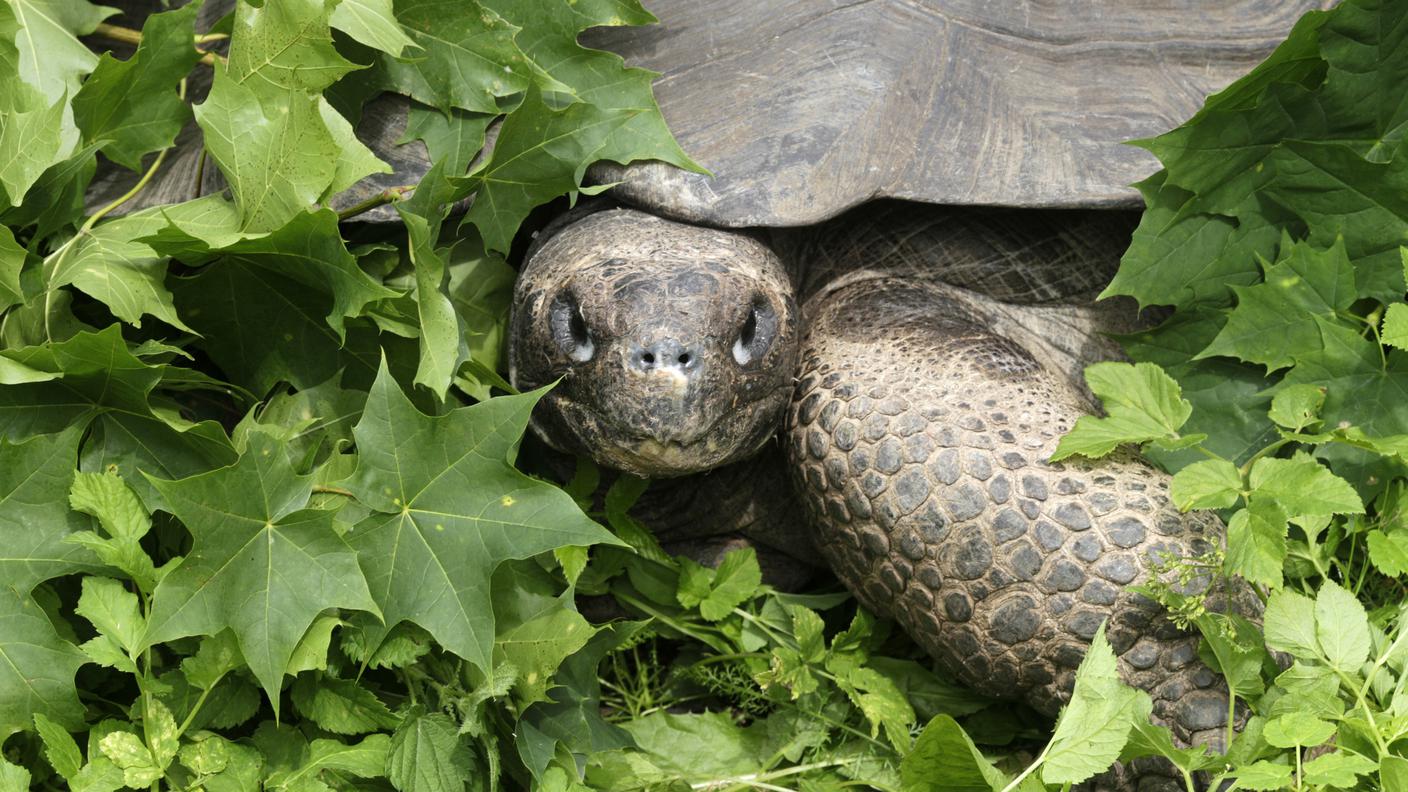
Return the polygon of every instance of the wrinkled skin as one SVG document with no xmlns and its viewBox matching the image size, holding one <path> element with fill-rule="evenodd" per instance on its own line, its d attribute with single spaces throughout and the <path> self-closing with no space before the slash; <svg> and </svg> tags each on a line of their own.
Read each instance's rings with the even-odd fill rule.
<svg viewBox="0 0 1408 792">
<path fill-rule="evenodd" d="M 514 298 L 511 325 L 510 372 L 517 388 L 535 388 L 562 378 L 535 415 L 535 427 L 550 444 L 565 451 L 592 456 L 603 465 L 642 476 L 671 477 L 710 469 L 749 457 L 774 436 L 790 397 L 796 358 L 797 308 L 783 264 L 768 247 L 748 236 L 673 223 L 636 212 L 617 210 L 590 214 L 539 247 L 520 277 Z"/>
<path fill-rule="evenodd" d="M 1050 464 L 1057 440 L 1091 405 L 1077 378 L 1083 365 L 1114 353 L 1098 331 L 1127 328 L 1131 317 L 1085 304 L 1118 255 L 1117 229 L 1097 216 L 983 215 L 913 207 L 905 217 L 868 214 L 780 237 L 791 282 L 777 256 L 750 236 L 683 225 L 625 209 L 594 215 L 561 229 L 533 253 L 520 282 L 513 320 L 513 375 L 522 387 L 564 378 L 539 414 L 537 428 L 553 444 L 642 475 L 682 475 L 747 457 L 781 425 L 783 449 L 700 478 L 700 488 L 725 487 L 756 503 L 768 494 L 727 483 L 753 477 L 747 466 L 781 463 L 814 541 L 769 542 L 767 520 L 781 511 L 730 503 L 747 538 L 801 555 L 816 551 L 867 607 L 898 622 L 945 668 L 984 693 L 1023 700 L 1052 715 L 1069 694 L 1077 667 L 1097 627 L 1104 622 L 1125 680 L 1152 695 L 1155 720 L 1171 727 L 1180 742 L 1220 745 L 1226 718 L 1226 684 L 1197 659 L 1198 636 L 1175 629 L 1155 604 L 1126 588 L 1149 579 L 1160 557 L 1198 555 L 1221 543 L 1222 524 L 1207 514 L 1180 514 L 1168 501 L 1168 475 L 1132 455 Z M 764 350 L 741 365 L 730 353 L 749 310 L 761 298 L 778 307 L 781 329 Z M 589 360 L 573 360 L 582 345 L 552 331 L 551 303 L 566 289 L 573 295 L 595 350 Z M 698 370 L 642 371 L 633 354 L 662 338 L 700 358 Z M 676 537 L 732 518 L 718 510 L 692 510 L 668 528 Z M 1246 589 L 1211 593 L 1210 603 L 1255 616 L 1259 605 Z M 805 284 L 801 317 L 791 305 L 792 282 Z M 1163 782 L 1150 776 L 1138 788 L 1157 788 Z"/>
</svg>

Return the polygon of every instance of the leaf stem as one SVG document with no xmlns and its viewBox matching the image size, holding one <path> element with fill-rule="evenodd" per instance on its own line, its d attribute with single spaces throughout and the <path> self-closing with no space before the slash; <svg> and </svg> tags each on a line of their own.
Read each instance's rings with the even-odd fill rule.
<svg viewBox="0 0 1408 792">
<path fill-rule="evenodd" d="M 1048 742 L 1036 759 L 1015 778 L 1003 788 L 1002 792 L 1011 792 L 1017 788 L 1026 777 L 1043 764 L 1050 749 L 1050 743 Z"/>
<path fill-rule="evenodd" d="M 312 485 L 311 492 L 315 493 L 336 495 L 356 500 L 355 494 L 348 490 L 342 488 L 324 485 Z"/>
<path fill-rule="evenodd" d="M 143 39 L 142 33 L 135 29 L 100 22 L 93 31 L 94 35 L 113 41 L 139 46 Z M 201 55 L 200 62 L 207 66 L 214 67 L 217 61 L 223 64 L 227 60 L 218 54 L 194 47 Z M 206 34 L 193 36 L 193 45 L 215 42 L 230 38 L 225 34 Z"/>
<path fill-rule="evenodd" d="M 415 189 L 415 185 L 405 185 L 385 189 L 365 200 L 348 208 L 338 212 L 338 221 L 344 221 L 383 205 L 395 202 L 403 199 L 407 193 Z"/>
</svg>

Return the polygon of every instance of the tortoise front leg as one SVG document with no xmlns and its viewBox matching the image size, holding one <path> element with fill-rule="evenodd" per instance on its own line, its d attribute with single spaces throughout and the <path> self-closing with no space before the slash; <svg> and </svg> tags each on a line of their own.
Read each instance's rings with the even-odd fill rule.
<svg viewBox="0 0 1408 792">
<path fill-rule="evenodd" d="M 1156 718 L 1185 743 L 1222 746 L 1229 699 L 1225 682 L 1197 659 L 1198 636 L 1177 629 L 1154 603 L 1127 588 L 1148 579 L 1159 554 L 1199 555 L 1221 541 L 1222 524 L 1208 514 L 1180 514 L 1167 499 L 1169 477 L 1132 454 L 1095 462 L 1047 463 L 1057 441 L 1084 411 L 1066 377 L 1048 371 L 1019 345 L 995 334 L 946 287 L 875 276 L 851 281 L 809 301 L 799 382 L 786 429 L 789 465 L 829 563 L 866 606 L 899 622 L 944 667 L 986 695 L 1023 699 L 1053 716 L 1069 695 L 1077 668 L 1096 629 L 1104 622 L 1125 681 L 1150 693 Z"/>
</svg>

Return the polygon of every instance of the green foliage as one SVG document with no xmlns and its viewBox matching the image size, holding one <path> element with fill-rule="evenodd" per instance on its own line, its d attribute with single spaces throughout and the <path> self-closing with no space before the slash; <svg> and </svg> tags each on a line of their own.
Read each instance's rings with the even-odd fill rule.
<svg viewBox="0 0 1408 792">
<path fill-rule="evenodd" d="M 1403 789 L 1405 642 L 1402 576 L 1408 573 L 1408 538 L 1404 520 L 1405 462 L 1408 303 L 1404 302 L 1407 213 L 1403 201 L 1402 102 L 1385 98 L 1408 70 L 1408 11 L 1400 4 L 1350 0 L 1333 10 L 1308 14 L 1269 60 L 1209 101 L 1188 124 L 1142 144 L 1158 156 L 1166 168 L 1141 185 L 1149 207 L 1108 293 L 1132 295 L 1143 304 L 1173 305 L 1173 315 L 1157 328 L 1123 339 L 1135 364 L 1103 364 L 1088 371 L 1087 380 L 1111 413 L 1107 419 L 1083 419 L 1062 442 L 1062 452 L 1101 456 L 1118 443 L 1135 443 L 1175 472 L 1169 496 L 1180 509 L 1215 509 L 1227 522 L 1226 547 L 1199 559 L 1169 559 L 1163 576 L 1143 588 L 1204 635 L 1201 657 L 1230 681 L 1229 713 L 1243 706 L 1251 718 L 1224 757 L 1187 763 L 1167 746 L 1144 745 L 1187 771 L 1212 766 L 1243 789 Z M 1219 578 L 1248 582 L 1266 603 L 1262 624 L 1214 612 L 1201 596 L 1187 596 L 1189 582 Z M 1125 752 L 1142 742 L 1138 722 Z"/>
</svg>

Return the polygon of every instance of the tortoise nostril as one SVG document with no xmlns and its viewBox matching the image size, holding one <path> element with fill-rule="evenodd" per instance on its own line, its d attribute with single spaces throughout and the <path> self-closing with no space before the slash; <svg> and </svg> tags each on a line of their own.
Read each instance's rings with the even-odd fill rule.
<svg viewBox="0 0 1408 792">
<path fill-rule="evenodd" d="M 646 352 L 641 355 L 641 361 L 647 365 L 654 364 L 655 360 L 654 353 Z"/>
<path fill-rule="evenodd" d="M 681 353 L 678 357 L 679 364 L 683 366 L 687 366 L 690 362 L 691 358 L 688 353 Z"/>
</svg>

